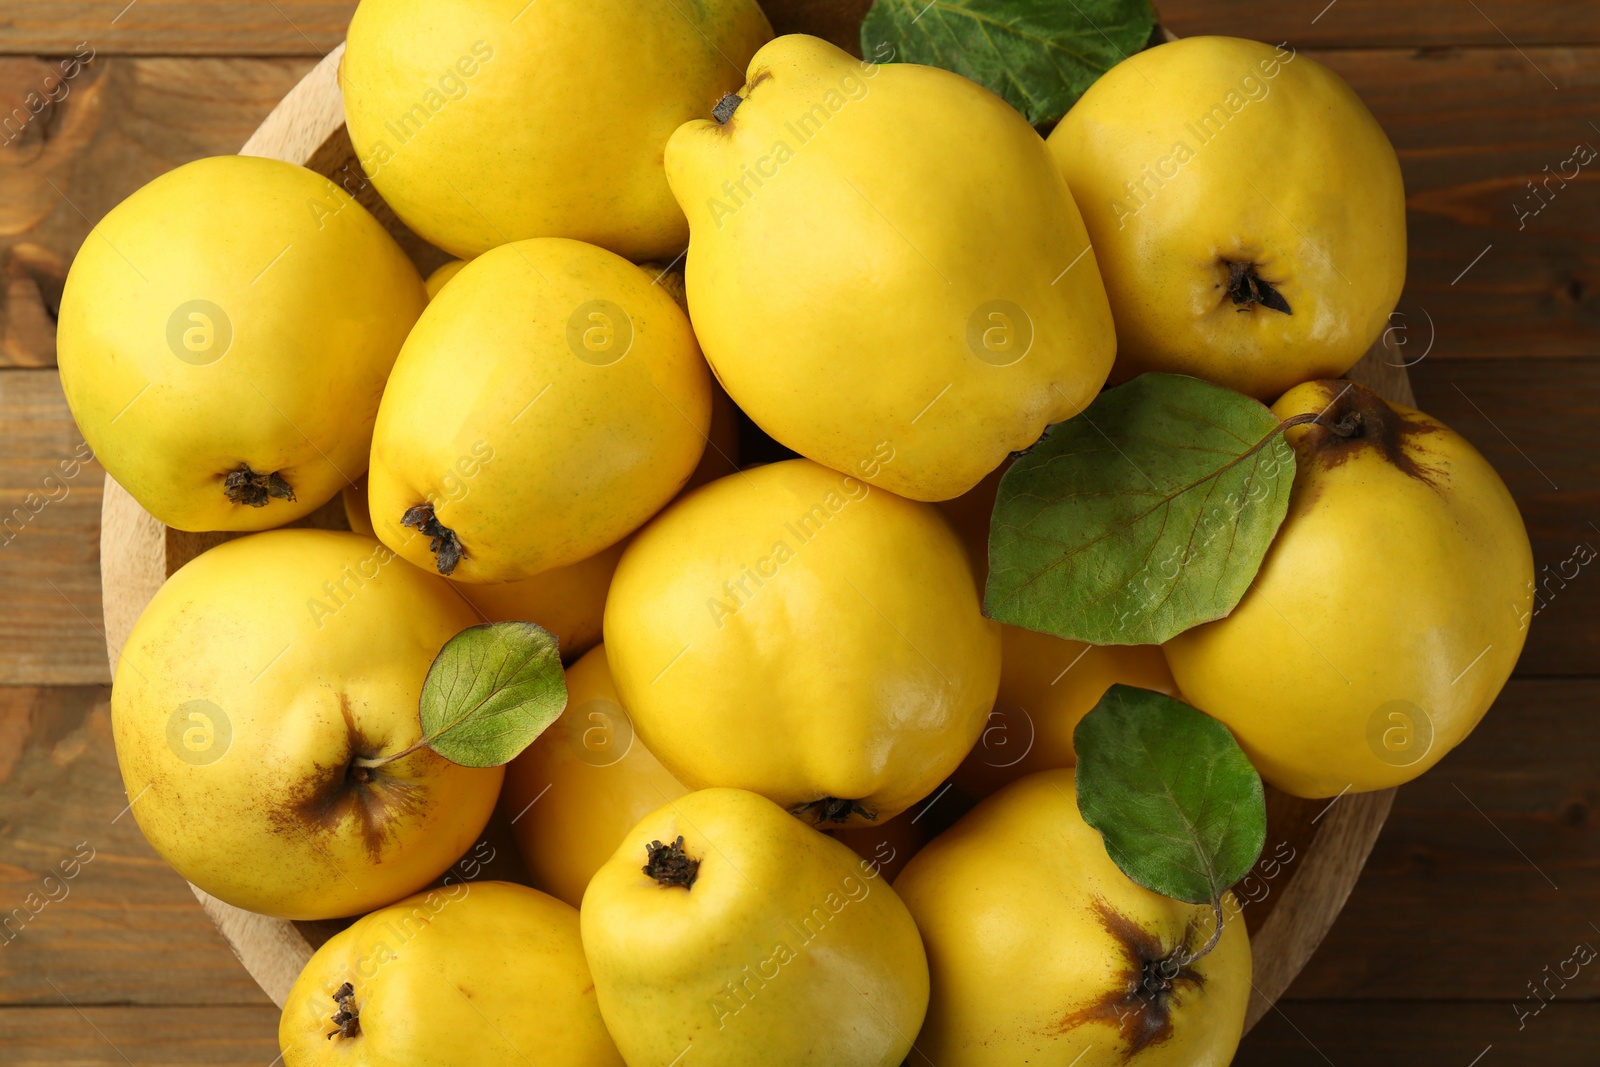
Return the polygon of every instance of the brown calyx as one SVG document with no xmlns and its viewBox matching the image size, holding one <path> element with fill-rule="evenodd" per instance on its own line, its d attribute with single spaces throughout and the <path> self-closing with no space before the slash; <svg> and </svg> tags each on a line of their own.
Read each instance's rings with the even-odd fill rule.
<svg viewBox="0 0 1600 1067">
<path fill-rule="evenodd" d="M 1166 1040 L 1172 1035 L 1172 1015 L 1187 990 L 1201 990 L 1206 979 L 1192 967 L 1196 955 L 1188 948 L 1196 930 L 1187 930 L 1182 943 L 1165 950 L 1159 939 L 1102 900 L 1096 900 L 1094 906 L 1098 920 L 1124 951 L 1125 964 L 1121 982 L 1099 1000 L 1062 1018 L 1057 1029 L 1062 1034 L 1086 1023 L 1103 1023 L 1115 1026 L 1126 1043 L 1125 1063 L 1148 1047 Z"/>
<path fill-rule="evenodd" d="M 402 525 L 417 530 L 430 538 L 430 550 L 435 554 L 437 570 L 443 575 L 449 576 L 464 556 L 464 547 L 455 532 L 441 523 L 436 515 L 432 504 L 424 503 L 409 508 L 402 516 Z"/>
<path fill-rule="evenodd" d="M 1287 314 L 1293 314 L 1289 303 L 1273 284 L 1260 277 L 1258 265 L 1254 262 L 1222 260 L 1223 264 L 1228 268 L 1229 275 L 1227 291 L 1237 311 L 1249 311 L 1257 304 Z"/>
<path fill-rule="evenodd" d="M 338 1010 L 331 1018 L 336 1028 L 325 1036 L 329 1039 L 338 1036 L 345 1038 L 353 1038 L 360 1034 L 359 1011 L 356 1005 L 353 984 L 346 982 L 332 995 Z"/>
<path fill-rule="evenodd" d="M 241 463 L 238 467 L 225 475 L 223 481 L 223 494 L 233 503 L 257 508 L 265 506 L 269 500 L 274 498 L 292 502 L 296 499 L 293 489 L 277 472 L 263 473 L 255 471 L 247 463 Z"/>
<path fill-rule="evenodd" d="M 687 889 L 691 888 L 697 878 L 700 860 L 690 856 L 684 850 L 684 839 L 681 834 L 670 845 L 654 840 L 647 847 L 647 862 L 641 870 L 664 887 L 677 886 Z"/>
<path fill-rule="evenodd" d="M 858 815 L 870 821 L 877 821 L 877 811 L 860 801 L 829 796 L 789 808 L 791 814 L 813 825 L 830 824 L 842 825 L 848 823 L 852 817 Z"/>
<path fill-rule="evenodd" d="M 1441 471 L 1418 461 L 1417 456 L 1428 451 L 1419 439 L 1436 431 L 1434 424 L 1397 410 L 1377 394 L 1360 385 L 1344 380 L 1321 380 L 1314 383 L 1327 399 L 1322 409 L 1286 420 L 1285 426 L 1305 424 L 1305 431 L 1290 441 L 1301 460 L 1313 460 L 1327 468 L 1338 466 L 1364 449 L 1375 449 L 1387 463 L 1406 475 L 1434 486 Z"/>
</svg>

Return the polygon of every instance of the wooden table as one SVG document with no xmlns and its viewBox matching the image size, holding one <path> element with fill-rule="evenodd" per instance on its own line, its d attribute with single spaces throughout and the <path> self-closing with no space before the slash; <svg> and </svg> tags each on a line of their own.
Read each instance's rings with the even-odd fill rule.
<svg viewBox="0 0 1600 1067">
<path fill-rule="evenodd" d="M 1420 405 L 1470 438 L 1504 475 L 1529 521 L 1543 602 L 1517 674 L 1482 727 L 1425 779 L 1404 788 L 1359 886 L 1316 960 L 1241 1050 L 1238 1064 L 1572 1066 L 1600 1063 L 1600 962 L 1558 977 L 1577 944 L 1600 945 L 1600 677 L 1600 566 L 1578 564 L 1600 546 L 1600 160 L 1572 175 L 1575 148 L 1600 144 L 1600 4 L 1576 0 L 1164 0 L 1163 19 L 1177 34 L 1227 33 L 1292 44 L 1341 72 L 1367 101 L 1399 149 L 1410 199 L 1411 273 L 1392 339 L 1410 371 Z M 54 373 L 53 320 L 67 264 L 94 221 L 139 184 L 191 158 L 235 150 L 288 88 L 343 36 L 350 0 L 8 0 L 0 11 L 0 109 L 29 108 L 29 93 L 61 97 L 0 133 L 0 922 L 0 1064 L 271 1064 L 277 1014 L 233 958 L 179 878 L 154 856 L 128 815 L 111 748 L 98 576 L 99 467 L 74 462 L 81 446 Z M 90 57 L 61 88 L 62 58 Z"/>
</svg>

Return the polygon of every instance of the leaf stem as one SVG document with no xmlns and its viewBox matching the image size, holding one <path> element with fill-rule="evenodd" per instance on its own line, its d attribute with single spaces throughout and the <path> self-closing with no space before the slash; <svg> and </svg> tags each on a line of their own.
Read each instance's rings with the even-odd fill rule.
<svg viewBox="0 0 1600 1067">
<path fill-rule="evenodd" d="M 1180 957 L 1176 964 L 1176 969 L 1180 970 L 1190 966 L 1211 952 L 1219 942 L 1225 926 L 1225 919 L 1220 894 L 1213 897 L 1211 904 L 1215 915 L 1216 925 L 1211 937 L 1207 943 L 1196 953 L 1186 953 Z"/>
<path fill-rule="evenodd" d="M 1276 432 L 1280 432 L 1296 426 L 1312 423 L 1320 423 L 1326 426 L 1331 425 L 1325 421 L 1321 413 L 1305 412 L 1281 421 L 1278 426 Z"/>
<path fill-rule="evenodd" d="M 429 739 L 424 737 L 402 751 L 387 756 L 377 757 L 356 756 L 351 762 L 351 766 L 371 769 L 375 769 L 413 754 L 421 749 L 429 746 Z"/>
<path fill-rule="evenodd" d="M 1276 432 L 1280 432 L 1292 427 L 1313 423 L 1321 426 L 1338 437 L 1347 438 L 1360 434 L 1362 421 L 1359 412 L 1353 412 L 1336 421 L 1328 418 L 1324 412 L 1312 413 L 1308 412 L 1293 416 L 1280 422 Z"/>
</svg>

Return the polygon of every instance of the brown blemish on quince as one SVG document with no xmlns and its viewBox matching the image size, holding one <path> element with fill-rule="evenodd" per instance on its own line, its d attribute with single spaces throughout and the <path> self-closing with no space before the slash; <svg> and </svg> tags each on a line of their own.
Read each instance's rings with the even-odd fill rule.
<svg viewBox="0 0 1600 1067">
<path fill-rule="evenodd" d="M 1436 424 L 1402 413 L 1366 387 L 1344 380 L 1320 380 L 1313 383 L 1326 397 L 1316 422 L 1308 423 L 1292 443 L 1301 462 L 1314 462 L 1326 470 L 1338 466 L 1367 448 L 1378 452 L 1382 459 L 1400 472 L 1437 489 L 1444 472 L 1419 460 L 1431 452 L 1422 439 L 1438 431 Z"/>
<path fill-rule="evenodd" d="M 1125 1042 L 1124 1062 L 1130 1061 L 1143 1050 L 1172 1036 L 1172 1015 L 1186 989 L 1200 990 L 1206 979 L 1189 964 L 1181 966 L 1178 961 L 1190 955 L 1189 943 L 1195 939 L 1197 927 L 1186 928 L 1182 943 L 1170 949 L 1163 948 L 1160 939 L 1100 899 L 1093 904 L 1099 922 L 1116 940 L 1124 954 L 1124 968 L 1116 987 L 1091 1004 L 1062 1018 L 1055 1030 L 1062 1035 L 1087 1023 L 1103 1023 L 1115 1027 Z"/>
<path fill-rule="evenodd" d="M 364 736 L 355 722 L 347 695 L 340 693 L 340 709 L 349 733 L 348 749 L 342 761 L 314 768 L 312 773 L 291 788 L 284 805 L 271 807 L 268 815 L 278 831 L 292 836 L 336 834 L 352 822 L 373 862 L 381 861 L 383 850 L 399 824 L 428 810 L 429 790 L 425 785 L 397 777 L 392 770 L 413 760 L 440 758 L 425 749 L 394 763 L 375 768 L 357 765 L 357 759 L 374 759 L 382 755 L 380 746 Z"/>
</svg>

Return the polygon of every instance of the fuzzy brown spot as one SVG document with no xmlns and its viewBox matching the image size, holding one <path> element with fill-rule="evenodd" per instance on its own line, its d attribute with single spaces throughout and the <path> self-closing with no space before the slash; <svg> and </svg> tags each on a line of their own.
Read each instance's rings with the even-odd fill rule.
<svg viewBox="0 0 1600 1067">
<path fill-rule="evenodd" d="M 1316 422 L 1308 425 L 1292 442 L 1298 458 L 1328 468 L 1337 467 L 1365 449 L 1375 449 L 1386 462 L 1405 474 L 1437 489 L 1444 472 L 1420 459 L 1430 454 L 1425 439 L 1438 430 L 1436 425 L 1401 412 L 1364 386 L 1342 380 L 1321 380 L 1314 383 L 1326 397 Z"/>
<path fill-rule="evenodd" d="M 1124 967 L 1117 985 L 1095 1002 L 1062 1018 L 1055 1030 L 1063 1034 L 1085 1024 L 1098 1023 L 1115 1027 L 1125 1043 L 1124 1062 L 1130 1061 L 1147 1047 L 1166 1041 L 1172 1034 L 1172 1015 L 1186 989 L 1201 990 L 1205 978 L 1180 960 L 1188 956 L 1198 928 L 1191 924 L 1180 944 L 1170 949 L 1163 948 L 1160 939 L 1100 899 L 1094 902 L 1097 919 L 1124 951 Z"/>
<path fill-rule="evenodd" d="M 395 764 L 374 768 L 356 765 L 357 758 L 373 759 L 380 755 L 379 746 L 368 741 L 352 730 L 350 756 L 343 762 L 318 767 L 290 791 L 285 804 L 272 806 L 270 816 L 276 830 L 292 837 L 331 835 L 352 828 L 358 833 L 369 856 L 377 862 L 401 823 L 425 813 L 430 805 L 430 790 L 419 782 L 402 780 L 390 769 L 409 760 L 439 758 L 422 750 Z"/>
</svg>

